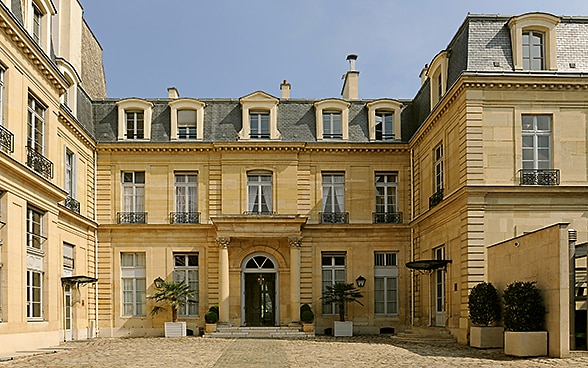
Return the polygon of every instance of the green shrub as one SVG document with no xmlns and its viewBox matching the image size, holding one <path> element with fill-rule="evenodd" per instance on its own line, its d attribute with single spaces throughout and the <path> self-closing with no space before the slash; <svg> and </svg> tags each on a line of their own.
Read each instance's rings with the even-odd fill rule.
<svg viewBox="0 0 588 368">
<path fill-rule="evenodd" d="M 540 331 L 544 330 L 545 311 L 546 311 L 540 291 L 535 284 L 535 282 L 525 282 L 517 281 L 508 285 L 503 294 L 504 302 L 504 319 L 505 329 L 509 331 Z"/>
<path fill-rule="evenodd" d="M 211 310 L 209 310 L 209 311 L 205 313 L 205 322 L 208 324 L 212 324 L 217 323 L 218 319 L 218 314 Z"/>
<path fill-rule="evenodd" d="M 218 305 L 214 305 L 209 308 L 209 311 L 215 312 L 217 315 L 218 316 L 220 315 L 219 310 L 219 309 Z"/>
<path fill-rule="evenodd" d="M 314 314 L 308 304 L 305 304 L 301 306 L 300 318 L 302 322 L 307 323 L 312 323 L 314 320 Z"/>
<path fill-rule="evenodd" d="M 501 308 L 499 295 L 495 287 L 490 283 L 483 282 L 474 286 L 471 291 L 468 300 L 468 305 L 471 322 L 475 325 L 487 326 L 499 322 L 501 318 Z"/>
</svg>

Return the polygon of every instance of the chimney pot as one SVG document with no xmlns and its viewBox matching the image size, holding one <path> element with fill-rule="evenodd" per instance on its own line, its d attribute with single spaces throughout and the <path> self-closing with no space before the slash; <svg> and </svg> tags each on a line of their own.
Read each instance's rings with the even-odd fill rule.
<svg viewBox="0 0 588 368">
<path fill-rule="evenodd" d="M 168 93 L 168 98 L 172 99 L 176 99 L 179 98 L 179 94 L 178 90 L 174 87 L 171 87 L 167 89 Z"/>
</svg>

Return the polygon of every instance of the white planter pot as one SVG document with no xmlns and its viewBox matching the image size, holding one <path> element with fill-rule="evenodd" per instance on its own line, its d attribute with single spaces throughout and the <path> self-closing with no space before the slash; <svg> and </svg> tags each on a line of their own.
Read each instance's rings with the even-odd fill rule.
<svg viewBox="0 0 588 368">
<path fill-rule="evenodd" d="M 470 328 L 470 346 L 478 348 L 502 348 L 504 345 L 504 327 L 482 327 L 474 326 Z"/>
<path fill-rule="evenodd" d="M 509 355 L 521 357 L 542 356 L 546 356 L 548 348 L 548 335 L 547 331 L 519 332 L 506 331 L 504 335 L 505 338 L 504 343 L 504 350 L 506 355 Z"/>
<path fill-rule="evenodd" d="M 165 322 L 164 328 L 165 336 L 166 337 L 185 337 L 186 335 L 186 322 Z"/>
<path fill-rule="evenodd" d="M 339 321 L 335 321 L 334 324 L 334 336 L 338 337 L 341 336 L 353 336 L 353 322 L 351 321 L 347 321 L 343 322 Z"/>
</svg>

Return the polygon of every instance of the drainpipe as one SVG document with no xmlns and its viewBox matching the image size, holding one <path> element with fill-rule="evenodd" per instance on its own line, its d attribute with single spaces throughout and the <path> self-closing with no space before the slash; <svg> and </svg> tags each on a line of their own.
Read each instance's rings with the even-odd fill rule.
<svg viewBox="0 0 588 368">
<path fill-rule="evenodd" d="M 412 148 L 410 151 L 410 170 L 411 172 L 410 189 L 411 223 L 414 218 L 414 153 Z M 410 325 L 414 327 L 415 303 L 415 292 L 414 294 L 415 286 L 414 278 L 415 276 L 415 272 L 412 268 L 410 271 L 411 277 L 411 285 L 410 318 Z M 414 262 L 414 229 L 411 225 L 410 254 L 410 260 Z"/>
<path fill-rule="evenodd" d="M 577 231 L 573 229 L 568 229 L 569 257 L 569 304 L 570 308 L 569 315 L 569 335 L 570 350 L 576 350 L 575 331 L 575 246 L 577 239 Z"/>
<path fill-rule="evenodd" d="M 93 195 L 94 199 L 94 205 L 93 218 L 96 224 L 97 223 L 96 212 L 97 192 L 97 182 L 96 178 L 97 174 L 97 154 L 95 149 L 94 152 L 94 175 L 93 179 L 94 183 L 94 191 Z M 93 338 L 98 336 L 98 310 L 99 312 L 98 303 L 98 281 L 94 285 L 95 291 L 95 311 L 94 324 L 95 322 L 94 330 L 94 334 Z M 95 278 L 98 279 L 98 251 L 97 228 L 94 231 L 94 258 Z"/>
</svg>

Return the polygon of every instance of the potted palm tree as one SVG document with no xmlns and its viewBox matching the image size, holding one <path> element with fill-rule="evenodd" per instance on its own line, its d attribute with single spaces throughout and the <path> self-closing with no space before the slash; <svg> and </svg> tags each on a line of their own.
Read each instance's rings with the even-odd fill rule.
<svg viewBox="0 0 588 368">
<path fill-rule="evenodd" d="M 517 281 L 508 285 L 503 294 L 504 302 L 504 314 L 505 336 L 504 344 L 505 354 L 522 357 L 535 356 L 543 356 L 547 355 L 547 342 L 548 334 L 544 329 L 545 315 L 546 311 L 541 293 L 535 282 L 525 282 Z"/>
<path fill-rule="evenodd" d="M 471 291 L 468 300 L 468 304 L 470 319 L 473 325 L 470 328 L 470 346 L 480 348 L 503 348 L 504 328 L 496 325 L 501 320 L 501 309 L 500 298 L 496 289 L 491 283 L 482 282 L 474 286 Z"/>
<path fill-rule="evenodd" d="M 186 336 L 186 322 L 177 322 L 178 310 L 180 306 L 196 302 L 192 299 L 194 293 L 184 281 L 167 282 L 161 278 L 157 278 L 154 283 L 156 291 L 153 296 L 149 297 L 157 303 L 162 303 L 169 304 L 172 314 L 172 322 L 165 322 L 165 326 L 164 329 L 166 337 L 179 337 Z M 153 316 L 167 309 L 163 306 L 155 304 L 150 313 Z"/>
<path fill-rule="evenodd" d="M 353 336 L 353 323 L 350 321 L 345 322 L 345 307 L 348 302 L 356 302 L 363 306 L 363 305 L 358 299 L 363 296 L 353 283 L 338 282 L 331 285 L 327 285 L 322 297 L 324 303 L 334 303 L 338 309 L 339 317 L 339 321 L 334 321 L 334 336 Z"/>
<path fill-rule="evenodd" d="M 311 307 L 307 304 L 303 304 L 300 309 L 300 320 L 301 318 L 303 332 L 314 332 L 314 314 L 312 311 Z"/>
</svg>

